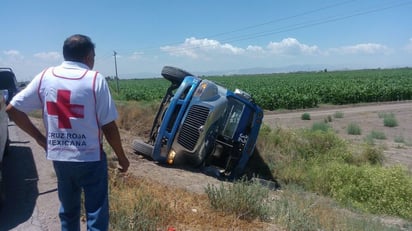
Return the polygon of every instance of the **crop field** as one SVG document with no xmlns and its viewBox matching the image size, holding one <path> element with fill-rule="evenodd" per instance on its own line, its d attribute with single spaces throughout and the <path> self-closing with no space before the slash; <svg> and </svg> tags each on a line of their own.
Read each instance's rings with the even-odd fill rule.
<svg viewBox="0 0 412 231">
<path fill-rule="evenodd" d="M 400 68 L 396 69 L 376 69 L 345 71 L 336 71 L 284 73 L 252 75 L 242 75 L 202 77 L 215 82 L 231 90 L 238 88 L 249 93 L 254 99 L 256 103 L 266 110 L 311 108 L 316 107 L 321 104 L 329 104 L 340 105 L 373 102 L 400 101 L 412 99 L 412 68 Z M 155 78 L 151 79 L 131 79 L 119 81 L 119 92 L 117 92 L 117 85 L 116 81 L 109 81 L 109 84 L 116 99 L 123 100 L 150 101 L 160 101 L 170 83 L 166 80 L 162 78 Z"/>
</svg>

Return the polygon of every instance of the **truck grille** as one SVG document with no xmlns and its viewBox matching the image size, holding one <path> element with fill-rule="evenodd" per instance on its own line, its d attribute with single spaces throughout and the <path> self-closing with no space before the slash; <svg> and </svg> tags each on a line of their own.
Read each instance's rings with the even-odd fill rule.
<svg viewBox="0 0 412 231">
<path fill-rule="evenodd" d="M 199 130 L 205 123 L 209 114 L 209 109 L 205 107 L 197 105 L 193 105 L 190 109 L 186 118 L 182 126 L 178 139 L 178 143 L 184 147 L 185 148 L 191 151 L 194 149 L 197 142 L 199 138 L 200 132 Z"/>
</svg>

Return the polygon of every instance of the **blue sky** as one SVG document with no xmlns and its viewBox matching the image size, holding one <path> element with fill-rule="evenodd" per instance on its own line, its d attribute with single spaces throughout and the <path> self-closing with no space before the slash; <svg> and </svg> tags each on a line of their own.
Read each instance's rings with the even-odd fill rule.
<svg viewBox="0 0 412 231">
<path fill-rule="evenodd" d="M 238 73 L 242 70 L 251 69 L 258 71 L 301 71 L 322 69 L 326 68 L 330 70 L 342 69 L 385 68 L 412 66 L 412 0 L 290 0 L 286 1 L 266 0 L 168 0 L 133 1 L 129 0 L 74 0 L 70 1 L 52 0 L 2 0 L 0 19 L 0 66 L 12 67 L 19 81 L 30 80 L 45 67 L 59 65 L 63 60 L 61 52 L 64 39 L 73 34 L 78 33 L 89 35 L 96 44 L 96 60 L 95 69 L 107 76 L 115 76 L 114 51 L 118 52 L 116 58 L 119 78 L 160 76 L 161 68 L 165 65 L 177 66 L 195 74 L 217 73 L 222 74 Z"/>
</svg>

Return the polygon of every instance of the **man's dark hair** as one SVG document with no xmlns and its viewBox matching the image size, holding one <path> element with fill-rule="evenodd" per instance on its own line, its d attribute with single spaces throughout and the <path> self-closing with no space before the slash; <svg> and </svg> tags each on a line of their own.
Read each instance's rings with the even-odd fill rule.
<svg viewBox="0 0 412 231">
<path fill-rule="evenodd" d="M 63 48 L 63 52 L 64 60 L 69 61 L 78 61 L 76 62 L 83 61 L 83 60 L 89 53 L 95 49 L 95 45 L 94 44 L 88 36 L 83 35 L 79 34 L 75 34 L 67 38 L 64 42 Z"/>
</svg>

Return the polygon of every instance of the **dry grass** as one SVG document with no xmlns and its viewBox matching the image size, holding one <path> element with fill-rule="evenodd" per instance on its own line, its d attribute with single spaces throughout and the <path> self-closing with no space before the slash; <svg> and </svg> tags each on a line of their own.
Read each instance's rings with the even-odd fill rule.
<svg viewBox="0 0 412 231">
<path fill-rule="evenodd" d="M 257 221 L 247 221 L 239 219 L 233 215 L 217 212 L 211 208 L 209 201 L 206 194 L 195 194 L 182 189 L 163 185 L 157 183 L 143 178 L 138 178 L 129 176 L 120 175 L 112 170 L 110 176 L 111 230 L 123 230 L 128 226 L 132 230 L 166 230 L 173 228 L 177 230 L 262 230 L 264 224 Z"/>
<path fill-rule="evenodd" d="M 158 104 L 149 103 L 145 104 L 140 102 L 132 101 L 121 102 L 117 102 L 117 107 L 119 115 L 118 119 L 116 122 L 120 128 L 129 131 L 132 135 L 142 137 L 147 137 L 150 132 L 151 126 L 157 110 Z"/>
</svg>

